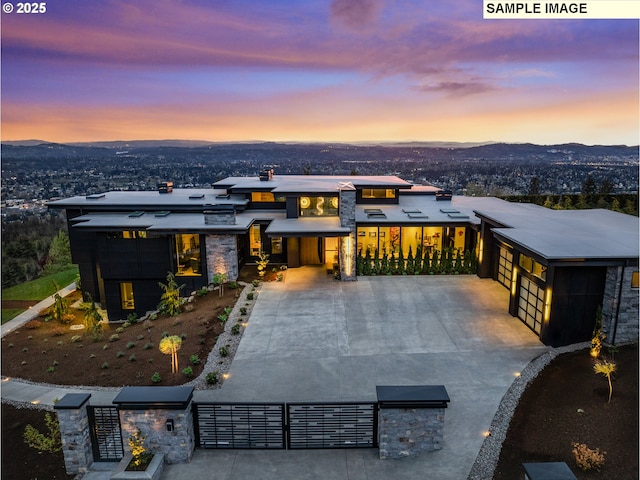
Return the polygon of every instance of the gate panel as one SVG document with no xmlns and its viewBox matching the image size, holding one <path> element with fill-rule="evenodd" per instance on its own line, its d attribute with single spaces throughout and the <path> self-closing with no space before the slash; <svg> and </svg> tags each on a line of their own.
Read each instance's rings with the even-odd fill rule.
<svg viewBox="0 0 640 480">
<path fill-rule="evenodd" d="M 284 404 L 194 404 L 194 417 L 196 436 L 196 446 L 206 448 L 230 448 L 285 449 L 284 420 Z"/>
<path fill-rule="evenodd" d="M 295 404 L 287 404 L 287 413 L 289 430 L 288 449 L 319 448 L 364 448 L 377 446 L 377 403 Z"/>
<path fill-rule="evenodd" d="M 116 407 L 104 406 L 105 407 L 88 405 L 87 410 L 90 427 L 91 440 L 94 459 L 95 462 L 106 461 L 118 461 L 122 459 L 124 455 L 122 435 L 120 425 L 119 414 Z"/>
</svg>

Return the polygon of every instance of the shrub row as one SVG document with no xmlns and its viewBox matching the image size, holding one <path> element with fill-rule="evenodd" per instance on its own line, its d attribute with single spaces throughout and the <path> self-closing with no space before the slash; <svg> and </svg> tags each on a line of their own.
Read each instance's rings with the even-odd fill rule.
<svg viewBox="0 0 640 480">
<path fill-rule="evenodd" d="M 381 256 L 378 250 L 372 252 L 368 249 L 356 257 L 356 272 L 359 276 L 382 275 L 398 275 L 443 274 L 447 275 L 454 274 L 471 274 L 476 273 L 478 264 L 476 256 L 468 250 L 463 253 L 452 249 L 446 249 L 440 252 L 436 250 L 430 254 L 426 251 L 423 255 L 422 249 L 418 247 L 415 256 L 410 246 L 409 254 L 405 257 L 401 247 L 397 256 L 384 252 Z"/>
</svg>

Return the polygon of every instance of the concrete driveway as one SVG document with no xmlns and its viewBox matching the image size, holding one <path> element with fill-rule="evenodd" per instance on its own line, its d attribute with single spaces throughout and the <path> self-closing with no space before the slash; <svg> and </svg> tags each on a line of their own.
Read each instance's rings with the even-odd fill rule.
<svg viewBox="0 0 640 480">
<path fill-rule="evenodd" d="M 444 443 L 441 451 L 401 460 L 378 460 L 376 450 L 290 451 L 199 451 L 190 466 L 169 466 L 167 472 L 180 473 L 179 478 L 244 479 L 251 475 L 256 478 L 381 479 L 427 478 L 460 480 L 467 477 L 500 401 L 518 372 L 531 360 L 548 350 L 524 324 L 507 313 L 508 291 L 496 282 L 471 276 L 450 276 L 360 277 L 357 282 L 346 283 L 334 281 L 319 268 L 304 267 L 287 271 L 286 282 L 262 284 L 249 322 L 231 367 L 230 376 L 220 390 L 197 392 L 196 399 L 205 394 L 208 401 L 246 402 L 347 401 L 376 401 L 376 385 L 403 385 L 444 384 L 452 400 L 445 416 Z M 208 461 L 217 466 L 213 471 L 205 467 Z M 301 477 L 301 467 L 308 473 Z"/>
</svg>

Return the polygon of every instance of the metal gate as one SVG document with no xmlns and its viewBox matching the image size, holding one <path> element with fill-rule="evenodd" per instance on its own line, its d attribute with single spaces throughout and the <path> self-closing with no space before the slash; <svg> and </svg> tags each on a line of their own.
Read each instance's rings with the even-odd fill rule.
<svg viewBox="0 0 640 480">
<path fill-rule="evenodd" d="M 288 449 L 329 448 L 364 448 L 377 446 L 377 403 L 339 403 L 333 404 L 305 403 L 287 404 L 287 414 L 289 431 L 288 444 Z"/>
<path fill-rule="evenodd" d="M 196 446 L 206 448 L 285 449 L 284 404 L 213 404 L 194 404 L 194 419 L 196 438 Z"/>
<path fill-rule="evenodd" d="M 118 461 L 122 459 L 124 455 L 122 435 L 120 425 L 119 415 L 116 407 L 106 406 L 93 406 L 89 405 L 87 408 L 94 461 L 98 462 L 103 461 Z"/>
<path fill-rule="evenodd" d="M 196 447 L 227 449 L 286 449 L 357 448 L 377 447 L 377 403 L 365 403 L 349 402 L 345 403 L 240 404 L 206 403 L 194 403 L 193 409 L 196 441 Z"/>
</svg>

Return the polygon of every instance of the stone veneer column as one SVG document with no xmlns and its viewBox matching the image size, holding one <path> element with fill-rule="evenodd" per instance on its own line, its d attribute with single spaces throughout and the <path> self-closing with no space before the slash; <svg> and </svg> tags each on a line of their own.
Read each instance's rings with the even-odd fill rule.
<svg viewBox="0 0 640 480">
<path fill-rule="evenodd" d="M 86 473 L 93 462 L 93 456 L 91 444 L 89 420 L 87 410 L 87 404 L 91 394 L 66 394 L 54 407 L 57 414 L 60 427 L 63 453 L 66 471 L 69 474 L 82 474 Z"/>
<path fill-rule="evenodd" d="M 639 330 L 639 301 L 638 290 L 631 287 L 632 272 L 638 271 L 638 267 L 625 267 L 619 266 L 607 268 L 602 314 L 603 330 L 607 337 L 605 343 L 617 344 L 637 341 Z"/>
<path fill-rule="evenodd" d="M 212 284 L 213 276 L 217 273 L 226 273 L 228 282 L 237 280 L 239 274 L 238 267 L 238 256 L 236 236 L 234 235 L 211 234 L 205 236 L 207 268 L 208 281 Z"/>
<path fill-rule="evenodd" d="M 118 407 L 125 450 L 128 450 L 128 439 L 140 430 L 142 436 L 146 436 L 145 445 L 149 452 L 156 454 L 164 454 L 165 462 L 169 464 L 190 462 L 195 446 L 195 439 L 194 426 L 191 403 L 193 392 L 193 387 L 125 387 L 113 401 Z M 168 430 L 167 425 L 168 421 L 172 421 L 172 430 Z"/>
<path fill-rule="evenodd" d="M 449 401 L 445 386 L 389 386 L 377 387 L 379 409 L 378 422 L 378 431 L 379 455 L 380 459 L 395 458 L 402 458 L 442 449 L 444 422 L 444 413 Z"/>
<path fill-rule="evenodd" d="M 356 221 L 355 217 L 356 197 L 356 188 L 351 184 L 340 184 L 339 199 L 339 214 L 341 226 L 350 228 L 350 232 L 348 236 L 339 237 L 339 258 L 341 281 L 357 281 L 356 268 L 356 257 L 357 253 L 356 242 Z"/>
</svg>

